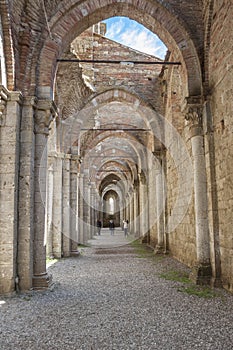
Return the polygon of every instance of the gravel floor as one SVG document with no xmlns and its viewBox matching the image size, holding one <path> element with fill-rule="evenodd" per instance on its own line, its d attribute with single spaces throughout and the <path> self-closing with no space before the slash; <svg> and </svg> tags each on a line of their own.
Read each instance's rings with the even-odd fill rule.
<svg viewBox="0 0 233 350">
<path fill-rule="evenodd" d="M 137 254 L 132 247 L 125 246 L 117 249 L 105 249 L 83 248 L 80 256 L 62 260 L 53 265 L 49 269 L 52 274 L 55 284 L 53 290 L 44 292 L 33 292 L 10 298 L 0 298 L 0 350 L 21 350 L 36 349 L 63 350 L 69 349 L 82 350 L 119 350 L 138 349 L 142 350 L 159 349 L 183 349 L 187 350 L 199 349 L 224 350 L 233 349 L 233 296 L 222 290 L 218 290 L 218 296 L 208 299 L 185 293 L 178 290 L 183 286 L 182 282 L 166 280 L 160 277 L 161 271 L 168 270 L 186 270 L 182 265 L 168 257 L 161 259 L 157 259 Z"/>
</svg>

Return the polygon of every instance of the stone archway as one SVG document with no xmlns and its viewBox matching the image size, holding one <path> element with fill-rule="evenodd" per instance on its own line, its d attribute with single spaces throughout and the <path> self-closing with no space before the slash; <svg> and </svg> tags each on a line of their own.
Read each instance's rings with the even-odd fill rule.
<svg viewBox="0 0 233 350">
<path fill-rule="evenodd" d="M 136 0 L 126 1 L 120 3 L 113 1 L 110 4 L 108 0 L 101 2 L 101 8 L 96 4 L 90 1 L 86 1 L 79 5 L 73 6 L 70 8 L 66 7 L 65 14 L 58 12 L 52 19 L 50 25 L 51 36 L 44 43 L 40 56 L 40 66 L 38 80 L 38 91 L 40 98 L 50 98 L 54 80 L 57 65 L 56 60 L 75 37 L 91 25 L 105 18 L 117 15 L 124 15 L 141 22 L 139 14 L 143 14 L 149 23 L 154 23 L 148 26 L 154 32 L 155 22 L 159 29 L 156 34 L 162 39 L 169 49 L 175 52 L 178 58 L 182 61 L 187 78 L 187 95 L 200 95 L 202 92 L 202 83 L 200 63 L 194 42 L 186 30 L 185 26 L 174 17 L 161 5 L 142 1 L 139 5 Z M 147 23 L 143 23 L 146 27 Z"/>
<path fill-rule="evenodd" d="M 103 219 L 103 223 L 104 227 L 108 227 L 109 225 L 109 221 L 112 219 L 116 227 L 120 226 L 120 217 L 119 204 L 119 200 L 118 196 L 116 192 L 112 190 L 108 190 L 104 195 L 103 198 L 104 206 Z"/>
</svg>

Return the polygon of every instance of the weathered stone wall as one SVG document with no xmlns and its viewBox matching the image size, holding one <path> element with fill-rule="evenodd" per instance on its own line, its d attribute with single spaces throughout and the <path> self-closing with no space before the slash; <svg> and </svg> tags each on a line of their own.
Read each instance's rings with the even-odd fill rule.
<svg viewBox="0 0 233 350">
<path fill-rule="evenodd" d="M 166 247 L 175 258 L 192 267 L 196 260 L 196 240 L 195 231 L 194 208 L 193 189 L 190 193 L 189 203 L 187 203 L 186 192 L 192 178 L 193 168 L 188 169 L 184 159 L 184 153 L 181 152 L 182 142 L 186 150 L 186 156 L 191 158 L 191 145 L 187 128 L 185 126 L 185 119 L 182 107 L 188 92 L 184 89 L 186 76 L 184 68 L 179 66 L 164 68 L 160 74 L 161 90 L 161 94 L 165 108 L 165 133 L 164 142 L 166 149 L 166 160 L 164 166 L 164 173 L 166 181 L 165 190 L 165 213 Z M 158 238 L 157 228 L 153 227 L 151 231 L 151 241 L 153 246 L 157 244 Z M 167 55 L 167 60 L 175 60 L 173 55 Z M 168 228 L 174 223 L 172 231 Z M 177 204 L 180 195 L 179 205 Z M 193 181 L 190 186 L 193 187 Z M 181 175 L 184 171 L 185 175 Z M 151 207 L 150 211 L 154 211 Z"/>
<path fill-rule="evenodd" d="M 78 62 L 72 63 L 59 63 L 58 70 L 56 79 L 55 92 L 55 99 L 56 103 L 60 110 L 61 115 L 63 119 L 70 117 L 76 113 L 84 106 L 87 99 L 92 93 L 92 90 L 88 87 L 83 78 L 82 73 L 82 69 Z M 77 57 L 70 52 L 69 52 L 65 54 L 64 53 L 63 58 L 70 59 L 74 59 Z M 69 82 L 69 84 L 66 83 Z"/>
<path fill-rule="evenodd" d="M 14 93 L 8 94 L 6 90 L 1 87 L 0 95 L 5 108 L 2 109 L 0 132 L 0 215 L 0 240 L 1 244 L 0 255 L 0 293 L 7 293 L 11 292 L 15 285 L 15 279 L 18 273 L 17 268 L 16 261 L 19 250 L 17 243 L 18 215 L 18 199 L 17 195 L 18 189 L 19 145 L 19 137 L 20 115 L 22 96 L 18 93 Z"/>
<path fill-rule="evenodd" d="M 158 76 L 161 70 L 161 65 L 136 65 L 131 64 L 127 65 L 121 64 L 112 64 L 107 62 L 102 64 L 96 63 L 90 64 L 82 63 L 84 74 L 88 76 L 90 82 L 98 93 L 110 88 L 116 87 L 123 88 L 129 91 L 137 94 L 143 99 L 149 102 L 157 111 L 161 111 L 160 89 Z M 161 60 L 150 55 L 144 54 L 130 48 L 108 39 L 101 35 L 94 33 L 92 34 L 92 27 L 90 29 L 81 34 L 72 44 L 73 51 L 80 59 L 99 60 L 125 61 L 129 62 L 136 61 L 145 61 L 149 62 L 154 61 L 161 61 Z"/>
<path fill-rule="evenodd" d="M 209 180 L 213 175 L 213 170 L 216 174 L 216 183 L 213 184 L 218 193 L 213 196 L 213 187 L 209 186 L 209 195 L 210 205 L 214 210 L 213 214 L 214 218 L 211 229 L 219 240 L 223 284 L 227 288 L 233 291 L 233 236 L 232 232 L 233 218 L 232 212 L 233 200 L 233 145 L 233 120 L 232 116 L 233 106 L 233 87 L 232 83 L 233 71 L 233 39 L 232 35 L 233 21 L 233 5 L 231 1 L 215 1 L 213 9 L 212 24 L 210 36 L 209 72 L 210 88 L 210 112 L 208 116 L 211 124 L 209 134 L 206 138 L 206 147 L 209 152 L 208 157 L 216 163 L 211 165 L 214 169 L 208 168 L 208 172 Z M 211 162 L 208 162 L 209 167 Z"/>
</svg>

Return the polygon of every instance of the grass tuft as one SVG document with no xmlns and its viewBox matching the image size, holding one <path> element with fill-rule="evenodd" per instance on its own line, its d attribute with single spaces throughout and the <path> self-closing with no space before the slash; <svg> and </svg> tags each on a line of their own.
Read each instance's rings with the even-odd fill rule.
<svg viewBox="0 0 233 350">
<path fill-rule="evenodd" d="M 170 271 L 163 273 L 160 274 L 159 277 L 164 278 L 166 280 L 176 281 L 184 283 L 191 283 L 190 279 L 189 278 L 188 274 L 180 271 L 170 270 L 172 271 Z"/>
<path fill-rule="evenodd" d="M 58 263 L 58 259 L 54 258 L 48 258 L 47 256 L 46 261 L 46 266 L 48 267 L 56 263 L 57 261 Z"/>
<path fill-rule="evenodd" d="M 178 289 L 178 291 L 186 293 L 190 295 L 194 295 L 203 298 L 212 298 L 219 297 L 220 295 L 210 288 L 205 286 L 192 285 L 190 286 L 184 286 Z"/>
<path fill-rule="evenodd" d="M 130 244 L 134 249 L 136 253 L 138 258 L 150 258 L 154 260 L 154 261 L 158 261 L 163 259 L 165 257 L 162 255 L 157 255 L 155 254 L 153 249 L 149 247 L 142 243 L 141 242 L 140 240 L 135 240 L 130 243 Z"/>
</svg>

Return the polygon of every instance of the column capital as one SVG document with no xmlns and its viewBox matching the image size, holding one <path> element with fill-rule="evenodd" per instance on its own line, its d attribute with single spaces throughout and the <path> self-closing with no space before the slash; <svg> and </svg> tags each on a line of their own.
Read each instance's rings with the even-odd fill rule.
<svg viewBox="0 0 233 350">
<path fill-rule="evenodd" d="M 51 165 L 48 166 L 48 172 L 53 173 L 54 172 L 54 168 L 52 163 Z"/>
<path fill-rule="evenodd" d="M 64 160 L 71 160 L 72 159 L 72 155 L 70 154 L 65 153 L 63 157 L 64 157 Z"/>
<path fill-rule="evenodd" d="M 53 119 L 56 118 L 57 114 L 57 109 L 55 104 L 54 101 L 50 100 L 38 100 L 36 108 L 36 112 L 34 117 L 35 119 L 35 133 L 37 134 L 41 134 L 48 135 L 49 133 L 49 126 Z"/>
<path fill-rule="evenodd" d="M 9 92 L 9 101 L 14 102 L 18 102 L 19 104 L 23 104 L 23 96 L 21 92 L 17 91 L 13 91 Z"/>
<path fill-rule="evenodd" d="M 145 184 L 147 183 L 145 174 L 142 170 L 138 175 L 140 183 L 143 185 L 147 185 Z"/>
<path fill-rule="evenodd" d="M 166 155 L 166 149 L 164 148 L 160 148 L 162 149 L 152 151 L 152 153 L 154 156 L 155 157 L 159 160 L 161 161 Z"/>
<path fill-rule="evenodd" d="M 186 104 L 184 112 L 185 112 L 185 120 L 186 120 L 190 130 L 191 136 L 192 137 L 200 135 L 203 135 L 203 102 L 201 96 L 191 96 L 186 98 Z"/>
<path fill-rule="evenodd" d="M 37 105 L 38 100 L 37 97 L 33 96 L 27 96 L 23 98 L 23 105 L 26 106 L 35 108 Z"/>
</svg>

